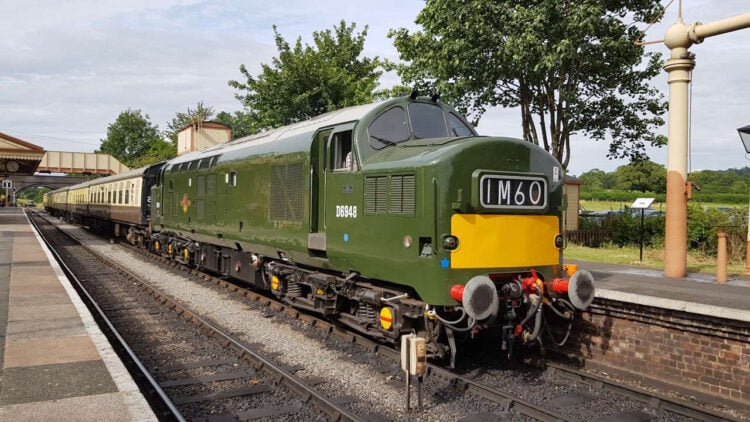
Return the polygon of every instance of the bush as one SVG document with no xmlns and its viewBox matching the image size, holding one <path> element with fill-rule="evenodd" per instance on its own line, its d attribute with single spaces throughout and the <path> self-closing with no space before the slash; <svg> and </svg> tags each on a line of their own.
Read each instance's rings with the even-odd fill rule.
<svg viewBox="0 0 750 422">
<path fill-rule="evenodd" d="M 746 250 L 745 233 L 747 233 L 747 225 L 745 211 L 740 208 L 724 210 L 714 208 L 704 209 L 700 204 L 688 204 L 687 245 L 689 250 L 700 252 L 707 255 L 716 255 L 718 240 L 717 233 L 722 230 L 728 234 L 728 255 L 731 260 L 740 260 L 745 256 Z M 641 229 L 640 213 L 632 209 L 632 212 L 616 213 L 611 213 L 604 217 L 580 217 L 579 222 L 579 231 L 607 231 L 610 242 L 621 247 L 628 245 L 636 246 L 640 244 Z M 645 246 L 663 246 L 665 233 L 665 216 L 645 217 L 643 234 Z"/>
<path fill-rule="evenodd" d="M 580 199 L 584 200 L 603 201 L 620 201 L 625 202 L 634 200 L 641 197 L 648 197 L 655 198 L 657 202 L 664 202 L 666 199 L 666 194 L 660 193 L 635 191 L 613 190 L 594 190 L 588 191 L 584 188 L 580 193 Z M 700 202 L 714 203 L 745 204 L 748 202 L 748 194 L 718 193 L 699 192 L 693 191 L 693 201 Z"/>
</svg>

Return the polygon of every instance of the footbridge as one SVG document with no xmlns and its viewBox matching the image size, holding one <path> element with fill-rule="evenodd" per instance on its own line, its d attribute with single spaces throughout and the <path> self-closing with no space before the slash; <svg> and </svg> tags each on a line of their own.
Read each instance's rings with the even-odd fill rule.
<svg viewBox="0 0 750 422">
<path fill-rule="evenodd" d="M 107 154 L 76 152 L 48 151 L 41 147 L 7 134 L 0 132 L 0 177 L 3 189 L 0 189 L 0 203 L 13 205 L 15 201 L 15 196 L 24 190 L 35 186 L 56 189 L 85 181 L 92 175 L 110 175 L 128 171 L 128 168 L 113 157 Z M 49 173 L 66 173 L 68 176 L 54 176 Z M 82 176 L 70 176 L 70 174 L 80 175 Z M 38 173 L 48 173 L 42 176 Z"/>
</svg>

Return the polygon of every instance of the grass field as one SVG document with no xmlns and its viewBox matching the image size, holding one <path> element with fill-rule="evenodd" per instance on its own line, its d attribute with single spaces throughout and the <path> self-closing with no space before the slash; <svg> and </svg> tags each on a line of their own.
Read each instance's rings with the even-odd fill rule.
<svg viewBox="0 0 750 422">
<path fill-rule="evenodd" d="M 603 246 L 598 248 L 590 248 L 569 243 L 564 252 L 565 259 L 571 259 L 637 266 L 641 266 L 645 268 L 663 269 L 664 262 L 663 258 L 664 252 L 662 248 L 644 248 L 644 262 L 639 262 L 639 248 L 632 246 L 619 247 L 614 245 Z M 716 258 L 693 252 L 688 252 L 688 272 L 701 272 L 716 273 Z M 741 274 L 744 269 L 744 262 L 729 262 L 728 271 L 730 275 Z"/>
</svg>

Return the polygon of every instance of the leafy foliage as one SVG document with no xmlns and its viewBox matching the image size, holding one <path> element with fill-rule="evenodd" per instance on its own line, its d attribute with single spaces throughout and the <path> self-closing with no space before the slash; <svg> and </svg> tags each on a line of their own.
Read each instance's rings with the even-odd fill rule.
<svg viewBox="0 0 750 422">
<path fill-rule="evenodd" d="M 632 200 L 642 196 L 654 197 L 658 200 L 664 200 L 664 195 L 666 191 L 665 170 L 663 166 L 649 161 L 641 161 L 618 167 L 614 172 L 605 172 L 596 168 L 584 173 L 579 177 L 584 183 L 581 190 L 581 199 L 587 199 L 622 201 Z M 750 191 L 750 167 L 745 167 L 741 169 L 730 169 L 719 171 L 706 170 L 693 172 L 690 177 L 702 190 L 693 192 L 694 201 L 732 203 L 743 204 L 747 202 Z"/>
<path fill-rule="evenodd" d="M 696 204 L 688 204 L 688 212 L 687 241 L 689 250 L 700 252 L 709 255 L 716 255 L 718 239 L 717 234 L 720 230 L 729 233 L 734 241 L 729 244 L 728 251 L 731 258 L 740 260 L 745 254 L 744 234 L 748 231 L 745 210 L 741 208 L 726 209 L 704 208 Z M 640 214 L 633 210 L 625 213 L 613 213 L 603 218 L 582 217 L 579 221 L 579 230 L 603 230 L 609 233 L 609 238 L 612 243 L 620 247 L 630 245 L 635 246 L 640 244 L 641 225 Z M 665 216 L 652 216 L 644 218 L 644 244 L 648 246 L 662 246 L 664 241 Z"/>
<path fill-rule="evenodd" d="M 177 148 L 176 143 L 171 142 L 161 139 L 153 143 L 152 143 L 144 155 L 142 155 L 132 161 L 130 167 L 135 168 L 141 167 L 156 163 L 160 161 L 167 160 L 176 157 L 177 153 Z"/>
<path fill-rule="evenodd" d="M 24 200 L 30 203 L 38 204 L 42 203 L 44 194 L 51 191 L 51 189 L 46 187 L 37 186 L 33 186 L 17 194 L 17 200 L 20 204 Z"/>
<path fill-rule="evenodd" d="M 144 115 L 140 110 L 129 109 L 120 113 L 114 122 L 107 127 L 107 137 L 101 140 L 101 145 L 98 152 L 110 154 L 128 167 L 135 167 L 142 163 L 142 157 L 149 156 L 155 159 L 169 149 L 169 144 L 162 139 L 157 126 L 151 123 L 148 115 Z"/>
<path fill-rule="evenodd" d="M 653 129 L 664 123 L 661 116 L 667 108 L 660 93 L 647 82 L 661 71 L 661 55 L 647 52 L 633 43 L 642 36 L 636 24 L 653 20 L 660 10 L 659 0 L 600 1 L 596 0 L 530 0 L 521 2 L 514 0 L 473 0 L 458 2 L 447 0 L 430 0 L 415 20 L 423 30 L 412 33 L 403 28 L 389 32 L 401 56 L 408 63 L 397 67 L 405 83 L 437 91 L 477 121 L 490 106 L 519 107 L 524 139 L 548 149 L 567 169 L 570 157 L 570 135 L 581 132 L 596 140 L 611 139 L 609 156 L 614 158 L 627 157 L 638 159 L 645 157 L 645 145 L 661 145 L 667 141 L 663 136 L 654 134 Z"/>
<path fill-rule="evenodd" d="M 616 188 L 617 182 L 615 173 L 608 173 L 602 170 L 596 168 L 582 174 L 582 175 L 578 178 L 584 182 L 584 188 L 588 191 L 594 191 L 604 189 L 612 189 Z"/>
<path fill-rule="evenodd" d="M 666 193 L 666 168 L 662 165 L 653 162 L 648 160 L 643 160 L 630 163 L 630 164 L 618 167 L 615 173 L 617 188 L 622 190 L 648 192 L 662 193 Z"/>
<path fill-rule="evenodd" d="M 258 133 L 260 130 L 257 123 L 257 119 L 254 113 L 249 112 L 237 111 L 233 114 L 223 111 L 216 115 L 214 120 L 232 129 L 232 138 L 238 138 Z"/>
<path fill-rule="evenodd" d="M 275 41 L 279 56 L 273 59 L 271 64 L 263 64 L 261 74 L 255 77 L 250 74 L 244 64 L 239 67 L 245 82 L 230 80 L 229 85 L 241 91 L 234 96 L 257 118 L 257 129 L 276 127 L 307 119 L 340 108 L 372 102 L 375 97 L 375 90 L 382 72 L 379 68 L 383 65 L 379 58 L 361 57 L 367 32 L 367 27 L 360 33 L 355 32 L 356 24 L 347 25 L 343 20 L 333 28 L 313 33 L 314 46 L 303 44 L 300 36 L 292 47 L 274 25 Z"/>
<path fill-rule="evenodd" d="M 175 144 L 177 143 L 178 132 L 182 129 L 190 125 L 210 120 L 215 114 L 213 107 L 205 106 L 202 101 L 199 101 L 194 109 L 188 107 L 186 112 L 178 112 L 174 118 L 171 121 L 167 123 L 167 129 L 164 134 Z"/>
</svg>

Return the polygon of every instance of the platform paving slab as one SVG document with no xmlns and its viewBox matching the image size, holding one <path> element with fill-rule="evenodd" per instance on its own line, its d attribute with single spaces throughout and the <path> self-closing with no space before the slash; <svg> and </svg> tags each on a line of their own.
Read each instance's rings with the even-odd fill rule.
<svg viewBox="0 0 750 422">
<path fill-rule="evenodd" d="M 121 394 L 99 394 L 80 397 L 75 397 L 43 402 L 18 404 L 0 407 L 0 420 L 34 422 L 64 421 L 93 422 L 107 421 L 112 422 L 123 422 L 136 420 L 129 411 L 130 407 L 128 397 Z"/>
<path fill-rule="evenodd" d="M 577 264 L 579 268 L 590 271 L 595 280 L 596 296 L 600 298 L 696 314 L 750 322 L 750 279 L 742 277 L 733 277 L 728 284 L 716 284 L 714 275 L 707 273 L 688 273 L 686 277 L 678 278 L 666 278 L 660 270 L 629 266 L 586 261 L 566 260 L 566 262 Z"/>
<path fill-rule="evenodd" d="M 68 302 L 67 304 L 59 304 L 32 306 L 10 306 L 8 313 L 8 321 L 35 320 L 51 320 L 75 317 L 78 316 L 77 308 Z"/>
<path fill-rule="evenodd" d="M 86 421 L 151 421 L 156 420 L 150 408 L 120 360 L 57 264 L 36 236 L 20 209 L 0 209 L 0 420 L 46 421 L 55 420 Z"/>
<path fill-rule="evenodd" d="M 11 404 L 35 402 L 54 400 L 71 397 L 87 396 L 118 391 L 104 363 L 100 360 L 87 361 L 13 368 L 6 368 L 4 376 L 4 384 L 8 385 L 0 394 L 0 406 Z"/>
<path fill-rule="evenodd" d="M 76 317 L 52 320 L 40 320 L 12 321 L 8 322 L 7 327 L 6 337 L 9 341 L 13 341 L 25 339 L 30 339 L 59 337 L 82 336 L 87 335 L 84 325 L 77 316 Z"/>
<path fill-rule="evenodd" d="M 5 362 L 4 366 L 7 371 L 9 368 L 66 363 L 100 359 L 97 349 L 91 339 L 87 336 L 37 338 L 21 339 L 12 341 L 6 340 Z"/>
</svg>

